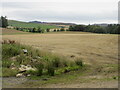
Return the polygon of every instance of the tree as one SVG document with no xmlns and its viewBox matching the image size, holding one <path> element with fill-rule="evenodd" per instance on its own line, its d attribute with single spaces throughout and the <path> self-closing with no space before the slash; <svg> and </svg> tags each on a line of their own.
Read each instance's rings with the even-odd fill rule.
<svg viewBox="0 0 120 90">
<path fill-rule="evenodd" d="M 41 33 L 44 33 L 45 31 L 46 30 L 42 29 Z"/>
<path fill-rule="evenodd" d="M 74 31 L 74 27 L 72 26 L 70 26 L 69 29 L 69 31 Z"/>
<path fill-rule="evenodd" d="M 65 31 L 65 29 L 63 28 L 61 28 L 60 31 Z"/>
<path fill-rule="evenodd" d="M 38 27 L 38 33 L 41 33 L 42 31 L 41 27 Z"/>
<path fill-rule="evenodd" d="M 6 15 L 5 17 L 1 16 L 0 21 L 0 27 L 6 28 L 8 25 L 8 21 Z"/>
<path fill-rule="evenodd" d="M 50 29 L 48 28 L 45 30 L 48 32 L 50 32 Z"/>
<path fill-rule="evenodd" d="M 33 28 L 32 32 L 34 32 L 32 33 L 36 32 L 36 28 Z"/>
</svg>

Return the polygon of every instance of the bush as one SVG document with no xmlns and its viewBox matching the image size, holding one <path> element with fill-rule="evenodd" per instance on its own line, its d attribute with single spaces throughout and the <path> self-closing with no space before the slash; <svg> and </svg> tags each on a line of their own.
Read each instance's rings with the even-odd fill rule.
<svg viewBox="0 0 120 90">
<path fill-rule="evenodd" d="M 25 74 L 36 75 L 39 73 L 37 72 L 39 71 L 29 70 L 28 71 L 27 70 Z"/>
<path fill-rule="evenodd" d="M 21 49 L 19 44 L 3 44 L 2 47 L 2 51 L 3 49 L 2 55 L 5 57 L 15 56 L 20 54 L 21 53 Z"/>
<path fill-rule="evenodd" d="M 40 63 L 38 64 L 36 64 L 35 67 L 36 67 L 38 72 L 37 73 L 38 76 L 41 76 L 43 74 L 44 64 Z"/>
<path fill-rule="evenodd" d="M 48 69 L 48 75 L 53 76 L 54 76 L 55 72 L 55 70 L 54 66 L 50 63 L 48 65 L 47 71 Z"/>
<path fill-rule="evenodd" d="M 12 70 L 9 68 L 2 68 L 2 76 L 6 77 L 13 76 L 17 76 L 15 75 L 19 72 L 16 70 Z"/>
<path fill-rule="evenodd" d="M 10 68 L 12 61 L 8 60 L 2 60 L 2 67 Z"/>
<path fill-rule="evenodd" d="M 76 65 L 83 66 L 83 64 L 82 60 L 76 59 L 78 60 L 75 60 Z"/>
<path fill-rule="evenodd" d="M 59 57 L 55 57 L 53 61 L 52 62 L 54 67 L 60 67 L 61 61 L 60 63 L 60 58 Z"/>
</svg>

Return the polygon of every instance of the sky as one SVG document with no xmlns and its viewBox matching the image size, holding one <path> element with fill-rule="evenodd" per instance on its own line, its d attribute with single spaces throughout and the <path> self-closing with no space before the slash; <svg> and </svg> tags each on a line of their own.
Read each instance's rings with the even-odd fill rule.
<svg viewBox="0 0 120 90">
<path fill-rule="evenodd" d="M 27 21 L 36 21 L 34 20 L 45 22 L 61 22 L 83 24 L 103 23 L 118 23 L 118 4 L 119 0 L 0 0 L 0 11 L 1 15 L 9 17 L 7 18 L 12 20 Z"/>
</svg>

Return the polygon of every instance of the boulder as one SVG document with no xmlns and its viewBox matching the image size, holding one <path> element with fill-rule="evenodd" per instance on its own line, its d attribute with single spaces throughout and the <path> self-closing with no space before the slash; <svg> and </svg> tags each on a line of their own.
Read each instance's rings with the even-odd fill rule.
<svg viewBox="0 0 120 90">
<path fill-rule="evenodd" d="M 31 67 L 31 65 L 26 65 L 28 66 L 22 65 L 21 65 L 19 69 L 20 72 L 23 72 L 31 70 L 35 71 L 36 69 Z"/>
<path fill-rule="evenodd" d="M 19 73 L 15 76 L 18 77 L 22 77 L 25 76 L 21 73 Z"/>
</svg>

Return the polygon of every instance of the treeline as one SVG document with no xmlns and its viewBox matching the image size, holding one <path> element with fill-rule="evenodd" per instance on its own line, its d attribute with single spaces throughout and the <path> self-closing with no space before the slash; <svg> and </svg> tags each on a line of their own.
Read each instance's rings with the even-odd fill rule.
<svg viewBox="0 0 120 90">
<path fill-rule="evenodd" d="M 106 26 L 92 25 L 79 25 L 71 26 L 69 27 L 69 31 L 76 31 L 89 32 L 96 33 L 109 34 L 120 34 L 120 25 L 118 24 L 110 24 Z"/>
<path fill-rule="evenodd" d="M 39 33 L 50 32 L 50 29 L 49 28 L 47 29 L 46 30 L 41 28 L 42 27 L 34 28 L 26 28 L 18 27 L 14 27 L 14 29 L 21 31 L 30 32 L 35 33 Z"/>
<path fill-rule="evenodd" d="M 31 28 L 25 28 L 19 27 L 15 27 L 13 28 L 20 31 L 29 32 L 36 33 L 40 33 L 51 32 L 51 31 L 49 28 L 45 29 L 40 28 L 42 27 L 35 28 L 37 27 Z M 65 29 L 63 28 L 59 29 L 56 29 L 52 30 L 52 32 L 54 32 L 65 31 Z"/>
<path fill-rule="evenodd" d="M 4 17 L 5 16 L 1 16 L 0 19 L 0 27 L 6 28 L 8 25 L 8 21 L 6 16 Z"/>
</svg>

